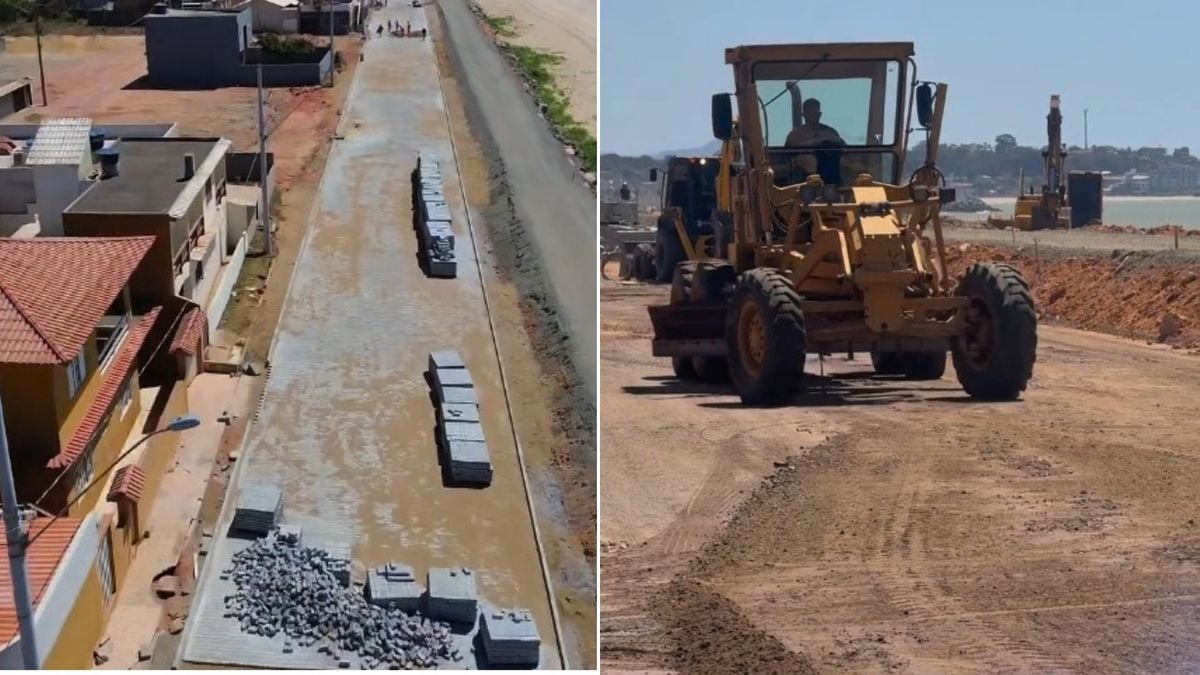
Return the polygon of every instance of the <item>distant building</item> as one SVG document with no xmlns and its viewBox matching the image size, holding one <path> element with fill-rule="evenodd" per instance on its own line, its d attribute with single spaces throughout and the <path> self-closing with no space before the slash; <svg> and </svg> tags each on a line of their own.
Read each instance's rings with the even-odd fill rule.
<svg viewBox="0 0 1200 675">
<path fill-rule="evenodd" d="M 62 234 L 61 211 L 88 188 L 95 175 L 95 151 L 114 144 L 121 136 L 160 137 L 172 135 L 175 129 L 173 124 L 140 124 L 94 125 L 91 120 L 84 118 L 54 118 L 40 124 L 0 124 L 0 237 L 58 236 Z"/>
<path fill-rule="evenodd" d="M 300 31 L 300 0 L 252 0 L 253 25 L 254 31 L 263 31 L 284 34 L 293 34 Z"/>
<path fill-rule="evenodd" d="M 1167 194 L 1190 193 L 1200 187 L 1200 172 L 1195 164 L 1179 162 L 1170 162 L 1150 172 L 1150 191 L 1156 194 Z"/>
<path fill-rule="evenodd" d="M 33 105 L 32 82 L 29 78 L 24 78 L 5 84 L 0 84 L 0 119 Z"/>
<path fill-rule="evenodd" d="M 168 10 L 164 13 L 150 13 L 145 18 L 145 38 L 148 79 L 155 87 L 176 88 L 256 86 L 260 63 L 264 86 L 306 86 L 319 84 L 329 76 L 334 60 L 328 47 L 315 47 L 308 53 L 281 55 L 263 51 L 252 36 L 253 16 L 251 2 L 230 10 Z M 286 22 L 287 16 L 281 13 L 277 21 Z"/>
<path fill-rule="evenodd" d="M 1135 174 L 1130 176 L 1128 181 L 1131 194 L 1140 195 L 1146 195 L 1151 193 L 1151 176 L 1144 174 Z"/>
<path fill-rule="evenodd" d="M 230 228 L 225 162 L 230 141 L 217 138 L 167 138 L 159 139 L 125 139 L 109 148 L 108 164 L 100 178 L 62 212 L 63 231 L 69 236 L 112 236 L 153 235 L 156 241 L 147 255 L 147 262 L 130 282 L 138 294 L 164 303 L 176 296 L 188 299 L 203 308 L 208 320 L 210 341 L 226 306 L 248 246 L 244 226 Z"/>
</svg>

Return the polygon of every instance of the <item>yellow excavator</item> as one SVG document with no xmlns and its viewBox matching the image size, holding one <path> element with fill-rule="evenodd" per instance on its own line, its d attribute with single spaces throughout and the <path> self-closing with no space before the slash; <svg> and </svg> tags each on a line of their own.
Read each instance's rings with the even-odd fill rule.
<svg viewBox="0 0 1200 675">
<path fill-rule="evenodd" d="M 734 143 L 722 143 L 720 154 L 715 156 L 673 156 L 661 172 L 657 167 L 650 169 L 649 181 L 661 184 L 660 215 L 657 221 L 654 241 L 634 244 L 627 254 L 627 265 L 621 275 L 621 279 L 655 280 L 669 283 L 677 263 L 723 256 L 732 224 L 732 199 L 730 173 L 738 159 Z"/>
<path fill-rule="evenodd" d="M 989 227 L 1004 228 L 1013 227 L 1019 230 L 1039 230 L 1071 227 L 1064 166 L 1067 153 L 1061 139 L 1062 114 L 1060 108 L 1060 96 L 1052 95 L 1050 101 L 1050 110 L 1047 116 L 1048 146 L 1043 152 L 1044 172 L 1040 195 L 1034 193 L 1032 184 L 1026 194 L 1023 175 L 1020 181 L 1019 193 L 1012 217 L 1002 216 L 988 216 Z"/>
</svg>

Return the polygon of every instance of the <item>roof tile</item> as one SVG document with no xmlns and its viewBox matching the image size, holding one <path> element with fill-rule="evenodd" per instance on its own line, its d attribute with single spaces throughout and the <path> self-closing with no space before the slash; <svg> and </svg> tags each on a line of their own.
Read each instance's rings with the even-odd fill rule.
<svg viewBox="0 0 1200 675">
<path fill-rule="evenodd" d="M 135 502 L 140 500 L 146 480 L 146 476 L 144 472 L 139 466 L 131 464 L 122 467 L 116 471 L 107 496 L 107 501 L 115 501 L 119 498 L 124 498 Z"/>
<path fill-rule="evenodd" d="M 45 519 L 34 520 L 30 526 L 30 537 L 38 537 L 26 551 L 26 564 L 28 580 L 36 609 L 47 587 L 54 576 L 82 522 L 79 518 L 61 518 L 52 523 Z M 18 633 L 17 615 L 12 590 L 12 580 L 9 567 L 7 563 L 0 565 L 0 646 L 9 644 Z M 0 537 L 0 559 L 7 559 L 7 543 Z"/>
<path fill-rule="evenodd" d="M 154 236 L 134 237 L 47 237 L 31 239 L 0 239 L 0 362 L 16 363 L 60 364 L 70 362 L 77 354 L 154 242 Z"/>
<path fill-rule="evenodd" d="M 127 341 L 116 358 L 112 361 L 104 375 L 105 379 L 79 425 L 62 451 L 47 462 L 47 468 L 60 469 L 70 466 L 85 450 L 103 419 L 110 410 L 130 372 L 135 365 L 138 352 L 148 333 L 162 308 L 157 306 L 140 318 L 136 326 L 130 331 Z"/>
</svg>

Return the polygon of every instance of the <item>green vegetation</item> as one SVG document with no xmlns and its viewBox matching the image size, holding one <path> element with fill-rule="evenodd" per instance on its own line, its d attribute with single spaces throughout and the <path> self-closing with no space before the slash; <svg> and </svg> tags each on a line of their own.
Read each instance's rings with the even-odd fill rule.
<svg viewBox="0 0 1200 675">
<path fill-rule="evenodd" d="M 568 110 L 570 102 L 569 96 L 555 81 L 553 68 L 564 61 L 561 55 L 551 51 L 503 41 L 500 46 L 514 61 L 521 75 L 531 84 L 536 100 L 548 120 L 557 131 L 563 141 L 573 146 L 586 171 L 595 171 L 597 164 L 596 140 L 589 130 L 572 117 Z M 483 19 L 497 35 L 506 38 L 515 37 L 514 20 L 511 16 L 492 17 L 478 10 Z"/>
<path fill-rule="evenodd" d="M 277 55 L 283 56 L 301 54 L 308 54 L 315 51 L 314 45 L 301 37 L 294 37 L 271 33 L 262 33 L 257 36 L 259 43 L 264 51 Z"/>
<path fill-rule="evenodd" d="M 506 38 L 516 37 L 517 33 L 514 27 L 515 21 L 513 17 L 509 16 L 489 16 L 485 14 L 484 20 L 494 32 L 498 36 Z"/>
</svg>

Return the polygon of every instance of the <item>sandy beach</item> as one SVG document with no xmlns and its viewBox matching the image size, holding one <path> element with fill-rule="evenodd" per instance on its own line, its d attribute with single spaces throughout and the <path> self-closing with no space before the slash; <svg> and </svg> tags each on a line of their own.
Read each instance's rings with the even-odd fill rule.
<svg viewBox="0 0 1200 675">
<path fill-rule="evenodd" d="M 554 2 L 535 0 L 476 0 L 489 16 L 513 16 L 518 36 L 512 39 L 515 43 L 553 51 L 562 55 L 564 60 L 557 68 L 558 82 L 571 97 L 570 111 L 574 118 L 595 134 L 597 129 L 596 101 L 597 81 L 596 21 L 597 9 L 596 0 L 558 0 Z"/>
</svg>

